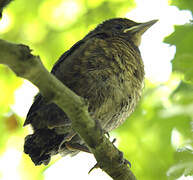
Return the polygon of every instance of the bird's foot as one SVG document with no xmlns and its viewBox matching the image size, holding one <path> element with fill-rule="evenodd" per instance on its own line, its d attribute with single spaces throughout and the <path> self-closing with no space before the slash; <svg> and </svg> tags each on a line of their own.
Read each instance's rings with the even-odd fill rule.
<svg viewBox="0 0 193 180">
<path fill-rule="evenodd" d="M 128 164 L 131 169 L 131 163 L 126 159 L 124 159 L 123 154 L 123 152 L 119 151 L 119 157 L 120 155 L 119 159 L 120 163 L 124 164 Z"/>
<path fill-rule="evenodd" d="M 104 130 L 104 134 L 107 135 L 107 138 L 110 139 L 110 135 L 109 132 L 105 131 Z M 116 138 L 113 138 L 113 140 L 111 142 L 114 144 L 116 142 Z"/>
<path fill-rule="evenodd" d="M 89 170 L 88 174 L 89 174 L 95 169 L 100 167 L 98 163 L 97 163 Z"/>
<path fill-rule="evenodd" d="M 131 163 L 127 160 L 123 158 L 123 152 L 119 151 L 119 156 L 120 154 L 119 161 L 121 164 L 127 164 L 125 165 L 129 164 L 130 169 L 131 167 Z M 97 163 L 89 170 L 88 174 L 89 174 L 95 169 L 100 167 L 98 163 Z"/>
</svg>

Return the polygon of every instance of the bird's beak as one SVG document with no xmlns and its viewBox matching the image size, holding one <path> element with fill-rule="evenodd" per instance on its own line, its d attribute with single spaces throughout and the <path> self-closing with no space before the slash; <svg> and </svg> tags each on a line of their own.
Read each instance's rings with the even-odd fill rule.
<svg viewBox="0 0 193 180">
<path fill-rule="evenodd" d="M 140 23 L 136 25 L 126 29 L 125 28 L 123 32 L 125 33 L 129 32 L 134 33 L 138 33 L 142 34 L 154 24 L 159 20 L 151 20 L 153 21 L 149 21 L 144 23 Z"/>
</svg>

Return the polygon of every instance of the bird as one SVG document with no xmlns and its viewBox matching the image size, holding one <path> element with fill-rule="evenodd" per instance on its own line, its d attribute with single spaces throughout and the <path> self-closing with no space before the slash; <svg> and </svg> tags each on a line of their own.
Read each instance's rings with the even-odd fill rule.
<svg viewBox="0 0 193 180">
<path fill-rule="evenodd" d="M 51 73 L 59 80 L 78 95 L 83 98 L 89 103 L 88 112 L 93 119 L 100 124 L 101 129 L 104 133 L 108 133 L 121 125 L 134 110 L 141 97 L 144 85 L 144 64 L 139 50 L 139 46 L 141 42 L 141 37 L 145 31 L 158 21 L 153 20 L 143 23 L 136 22 L 127 18 L 113 18 L 104 21 L 97 26 L 62 55 L 52 68 Z M 90 152 L 86 144 L 74 130 L 71 125 L 71 121 L 63 111 L 56 104 L 47 101 L 39 92 L 35 97 L 34 101 L 27 115 L 24 125 L 31 125 L 33 129 L 33 133 L 26 136 L 24 144 L 24 152 L 30 156 L 35 165 L 49 164 L 52 156 L 56 154 L 61 154 L 62 156 L 69 155 L 73 156 L 82 151 Z"/>
</svg>

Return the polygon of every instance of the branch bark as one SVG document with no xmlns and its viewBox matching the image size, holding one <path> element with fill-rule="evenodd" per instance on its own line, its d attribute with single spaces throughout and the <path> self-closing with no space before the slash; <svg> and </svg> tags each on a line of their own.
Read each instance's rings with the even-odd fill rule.
<svg viewBox="0 0 193 180">
<path fill-rule="evenodd" d="M 40 57 L 31 55 L 31 51 L 28 46 L 17 44 L 10 43 L 4 40 L 0 40 L 0 64 L 4 64 L 10 67 L 14 71 L 17 76 L 27 79 L 31 82 L 38 87 L 42 95 L 47 98 L 48 101 L 53 102 L 59 106 L 68 116 L 71 119 L 73 128 L 87 144 L 90 150 L 94 155 L 97 161 L 97 165 L 108 174 L 115 180 L 137 180 L 126 163 L 121 162 L 120 152 L 109 140 L 104 134 L 101 130 L 100 126 L 89 116 L 88 110 L 88 106 L 84 99 L 77 95 L 63 84 L 54 76 L 47 71 L 41 62 Z"/>
</svg>

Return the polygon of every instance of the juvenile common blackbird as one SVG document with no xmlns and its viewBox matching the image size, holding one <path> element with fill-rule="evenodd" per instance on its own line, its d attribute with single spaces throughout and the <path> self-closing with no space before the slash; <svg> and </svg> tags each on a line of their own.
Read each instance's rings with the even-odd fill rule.
<svg viewBox="0 0 193 180">
<path fill-rule="evenodd" d="M 101 128 L 104 132 L 108 132 L 120 126 L 124 121 L 134 110 L 136 105 L 140 98 L 142 92 L 144 77 L 144 67 L 138 47 L 140 45 L 141 35 L 151 26 L 158 21 L 154 20 L 144 23 L 137 23 L 125 18 L 116 18 L 114 19 L 106 20 L 74 45 L 60 57 L 54 66 L 51 72 L 54 75 L 63 83 L 78 95 L 88 100 L 89 104 L 89 112 L 92 118 L 100 123 Z M 24 125 L 31 124 L 34 130 L 34 134 L 28 135 L 25 139 L 24 150 L 31 158 L 35 165 L 48 164 L 52 155 L 59 153 L 65 155 L 69 154 L 74 155 L 81 151 L 89 151 L 82 139 L 76 133 L 71 127 L 71 121 L 63 111 L 55 103 L 47 103 L 45 98 L 40 94 L 38 94 L 28 113 Z"/>
</svg>

